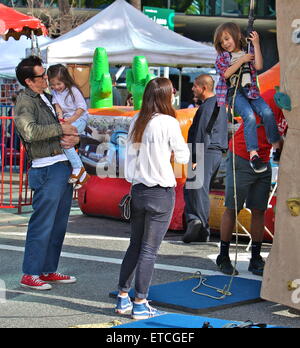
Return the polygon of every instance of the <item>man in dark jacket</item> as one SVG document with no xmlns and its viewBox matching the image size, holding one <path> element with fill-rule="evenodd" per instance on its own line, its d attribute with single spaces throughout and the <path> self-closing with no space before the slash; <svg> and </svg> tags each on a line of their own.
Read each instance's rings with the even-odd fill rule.
<svg viewBox="0 0 300 348">
<path fill-rule="evenodd" d="M 208 221 L 209 217 L 210 205 L 209 193 L 211 181 L 218 171 L 222 158 L 222 153 L 228 148 L 228 134 L 226 110 L 224 106 L 218 107 L 216 97 L 214 93 L 214 81 L 210 75 L 204 74 L 197 77 L 194 82 L 192 90 L 194 94 L 202 103 L 197 112 L 194 118 L 188 134 L 188 143 L 192 145 L 192 170 L 194 171 L 196 178 L 187 179 L 184 191 L 185 204 L 185 214 L 187 225 L 187 229 L 182 239 L 186 243 L 197 241 L 204 242 L 208 240 L 210 234 Z"/>
<path fill-rule="evenodd" d="M 49 290 L 52 286 L 47 282 L 66 283 L 72 283 L 76 281 L 75 277 L 67 276 L 57 273 L 57 269 L 71 206 L 73 187 L 68 182 L 71 172 L 71 167 L 62 149 L 62 143 L 66 148 L 74 146 L 79 140 L 76 128 L 68 124 L 60 124 L 51 103 L 51 96 L 44 92 L 47 87 L 47 75 L 40 58 L 31 56 L 22 60 L 16 68 L 16 74 L 19 81 L 26 89 L 17 97 L 15 116 L 16 128 L 27 151 L 28 156 L 31 161 L 31 167 L 29 173 L 29 185 L 34 192 L 32 201 L 33 213 L 29 222 L 26 241 L 23 268 L 22 286 L 38 290 Z"/>
</svg>

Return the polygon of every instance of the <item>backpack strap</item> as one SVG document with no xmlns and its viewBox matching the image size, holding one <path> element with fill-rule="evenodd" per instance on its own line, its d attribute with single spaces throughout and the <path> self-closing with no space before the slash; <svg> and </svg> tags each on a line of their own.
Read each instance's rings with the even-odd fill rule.
<svg viewBox="0 0 300 348">
<path fill-rule="evenodd" d="M 220 108 L 217 103 L 217 101 L 216 101 L 213 112 L 210 118 L 209 122 L 207 126 L 206 131 L 210 136 L 211 134 L 211 132 L 218 116 Z"/>
</svg>

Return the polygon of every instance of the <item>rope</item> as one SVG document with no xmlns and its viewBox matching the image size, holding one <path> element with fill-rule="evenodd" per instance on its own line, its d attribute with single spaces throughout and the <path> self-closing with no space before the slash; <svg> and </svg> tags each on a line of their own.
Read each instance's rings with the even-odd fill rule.
<svg viewBox="0 0 300 348">
<path fill-rule="evenodd" d="M 238 218 L 237 201 L 236 178 L 236 174 L 235 151 L 235 147 L 234 126 L 233 128 L 234 122 L 234 109 L 235 101 L 240 82 L 242 73 L 242 67 L 241 67 L 238 74 L 236 78 L 236 82 L 233 96 L 232 105 L 231 115 L 232 129 L 232 149 L 233 154 L 232 158 L 233 178 L 234 196 L 235 208 L 235 236 L 236 234 L 235 243 L 235 257 L 233 269 L 233 272 L 230 278 L 229 284 L 226 291 L 227 293 L 231 295 L 230 291 L 235 274 L 237 264 L 238 250 L 238 229 L 239 225 Z M 253 31 L 254 15 L 255 0 L 251 0 L 250 5 L 249 17 L 248 22 L 248 32 L 249 30 Z M 225 292 L 224 297 L 228 295 Z M 224 290 L 226 288 L 225 284 Z"/>
<path fill-rule="evenodd" d="M 233 154 L 232 158 L 233 178 L 234 195 L 235 211 L 235 237 L 236 235 L 235 244 L 235 258 L 234 263 L 233 272 L 231 276 L 228 288 L 228 292 L 229 291 L 232 285 L 233 280 L 235 273 L 237 264 L 238 250 L 238 220 L 237 199 L 236 178 L 236 172 L 235 151 L 235 147 L 234 126 L 234 108 L 236 96 L 241 77 L 242 69 L 242 67 L 239 72 L 237 80 L 237 84 L 236 84 L 233 97 L 231 114 L 232 130 L 232 146 Z"/>
<path fill-rule="evenodd" d="M 232 126 L 232 149 L 233 154 L 232 158 L 233 180 L 234 191 L 235 213 L 235 236 L 236 234 L 235 243 L 235 257 L 232 276 L 231 274 L 230 279 L 228 286 L 226 283 L 223 289 L 222 289 L 206 284 L 207 278 L 203 277 L 200 271 L 197 271 L 193 276 L 189 277 L 190 279 L 195 278 L 199 278 L 199 282 L 192 290 L 193 293 L 203 296 L 218 300 L 223 300 L 226 296 L 230 296 L 233 294 L 230 292 L 235 274 L 237 264 L 238 252 L 238 229 L 239 225 L 238 218 L 237 201 L 236 178 L 235 146 L 234 129 Z M 242 66 L 239 70 L 238 74 L 234 74 L 230 79 L 231 84 L 234 84 L 234 92 L 232 101 L 231 112 L 231 122 L 234 127 L 234 110 L 235 101 L 237 93 L 239 87 L 242 74 Z M 248 21 L 247 36 L 253 31 L 254 16 L 255 0 L 250 0 L 250 6 L 249 17 Z M 197 289 L 202 286 L 215 290 L 222 295 L 219 297 L 199 292 L 198 293 Z M 248 47 L 248 51 L 249 53 L 251 41 Z M 233 83 L 233 78 L 235 80 Z"/>
<path fill-rule="evenodd" d="M 231 286 L 231 283 L 229 287 L 225 284 L 224 288 L 222 289 L 206 284 L 207 278 L 203 277 L 203 276 L 200 271 L 197 271 L 192 278 L 198 278 L 200 279 L 198 284 L 192 290 L 193 293 L 207 297 L 218 300 L 222 300 L 223 299 L 227 296 L 231 296 L 232 294 L 229 290 Z M 217 292 L 223 294 L 219 297 L 218 297 L 211 295 L 199 292 L 198 293 L 197 289 L 202 286 L 207 287 L 207 288 L 212 289 L 217 291 Z"/>
<path fill-rule="evenodd" d="M 250 34 L 254 29 L 254 21 L 255 19 L 254 14 L 255 4 L 255 0 L 251 0 L 250 3 L 250 7 L 248 20 L 247 33 L 247 38 L 248 38 Z M 251 42 L 252 41 L 248 40 L 248 53 L 250 52 L 250 48 Z"/>
</svg>

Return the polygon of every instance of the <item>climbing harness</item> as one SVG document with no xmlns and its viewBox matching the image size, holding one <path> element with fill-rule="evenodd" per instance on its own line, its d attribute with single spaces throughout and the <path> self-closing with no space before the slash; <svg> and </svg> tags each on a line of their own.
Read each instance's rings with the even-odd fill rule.
<svg viewBox="0 0 300 348">
<path fill-rule="evenodd" d="M 254 23 L 255 19 L 254 14 L 255 4 L 255 0 L 251 0 L 250 3 L 250 8 L 249 12 L 248 23 L 246 33 L 246 38 L 248 46 L 247 47 L 247 52 L 250 53 L 250 49 L 252 44 L 250 39 L 249 41 L 249 37 L 252 31 L 253 33 L 254 27 Z M 239 68 L 239 70 L 228 79 L 228 87 L 230 88 L 234 88 L 237 84 L 239 87 L 241 80 L 239 77 L 240 74 L 249 73 L 250 71 L 249 67 L 245 64 Z"/>
</svg>

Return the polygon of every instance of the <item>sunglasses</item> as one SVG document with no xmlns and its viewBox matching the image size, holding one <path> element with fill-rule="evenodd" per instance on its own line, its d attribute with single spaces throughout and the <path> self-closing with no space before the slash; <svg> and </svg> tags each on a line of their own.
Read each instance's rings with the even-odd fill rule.
<svg viewBox="0 0 300 348">
<path fill-rule="evenodd" d="M 44 71 L 43 74 L 39 75 L 32 75 L 32 78 L 44 78 L 45 74 L 46 76 L 46 71 Z"/>
</svg>

